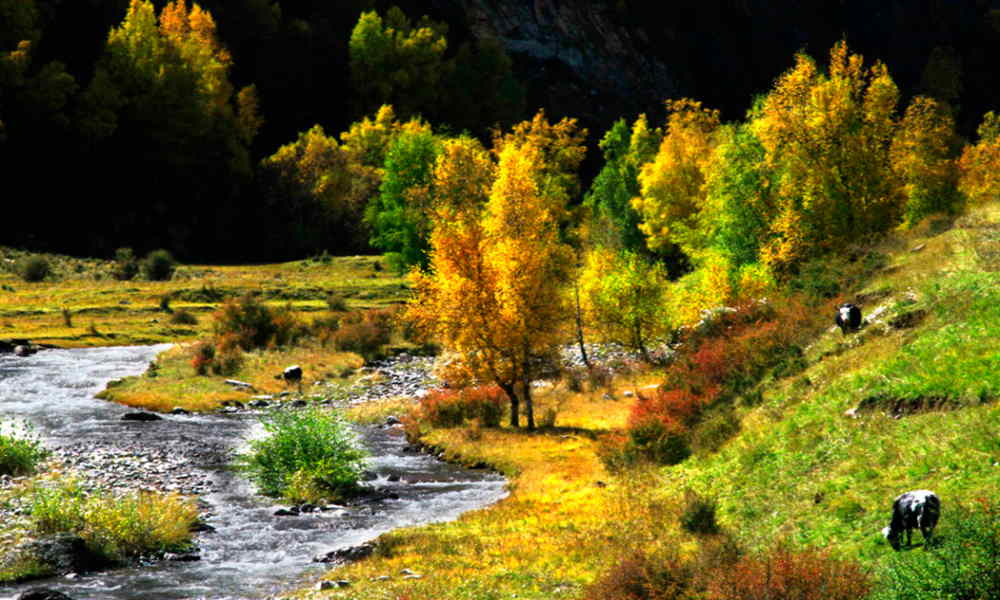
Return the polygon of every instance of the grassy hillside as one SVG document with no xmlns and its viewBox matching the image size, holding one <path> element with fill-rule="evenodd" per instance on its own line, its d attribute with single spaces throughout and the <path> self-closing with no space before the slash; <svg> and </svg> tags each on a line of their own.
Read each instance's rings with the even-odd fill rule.
<svg viewBox="0 0 1000 600">
<path fill-rule="evenodd" d="M 888 265 L 858 292 L 869 322 L 859 333 L 845 337 L 833 327 L 805 352 L 809 367 L 793 378 L 777 381 L 767 388 L 760 405 L 742 410 L 742 432 L 718 454 L 694 459 L 664 472 L 667 483 L 679 487 L 690 486 L 718 500 L 721 521 L 749 544 L 766 544 L 778 537 L 878 562 L 887 550 L 877 531 L 887 523 L 892 499 L 903 491 L 920 488 L 936 490 L 944 505 L 943 531 L 948 529 L 947 508 L 995 495 L 1000 486 L 1000 366 L 1000 206 L 992 204 L 957 220 L 941 233 L 919 232 L 887 242 L 884 250 L 890 251 Z"/>
<path fill-rule="evenodd" d="M 205 317 L 226 299 L 257 292 L 271 305 L 289 305 L 297 314 L 327 310 L 327 299 L 332 295 L 345 299 L 349 309 L 373 308 L 399 302 L 407 295 L 407 284 L 403 278 L 382 268 L 385 264 L 380 257 L 326 257 L 280 264 L 233 266 L 181 266 L 170 281 L 158 282 L 141 280 L 119 281 L 112 277 L 114 265 L 111 261 L 85 260 L 53 255 L 46 256 L 54 273 L 41 282 L 31 283 L 22 280 L 16 273 L 16 264 L 26 255 L 16 250 L 0 248 L 0 339 L 24 339 L 66 347 L 122 345 L 185 341 L 202 337 L 211 329 L 211 320 Z M 184 309 L 197 317 L 197 324 L 174 323 L 171 312 L 164 310 L 165 303 L 173 313 Z"/>
<path fill-rule="evenodd" d="M 327 578 L 351 581 L 351 587 L 321 591 L 303 590 L 298 596 L 365 600 L 379 598 L 604 598 L 589 585 L 612 571 L 612 587 L 628 580 L 629 560 L 634 573 L 646 568 L 632 556 L 674 557 L 701 566 L 719 559 L 728 538 L 746 553 L 775 547 L 814 548 L 858 562 L 879 586 L 885 566 L 896 556 L 878 532 L 888 522 L 893 497 L 909 489 L 930 488 L 941 496 L 944 508 L 938 534 L 945 540 L 956 532 L 956 510 L 1000 489 L 1000 325 L 1000 205 L 992 203 L 954 221 L 937 221 L 894 236 L 871 249 L 882 266 L 848 295 L 861 305 L 868 322 L 860 332 L 844 336 L 833 324 L 805 349 L 803 369 L 792 376 L 766 379 L 733 408 L 740 430 L 717 452 L 698 453 L 676 466 L 609 474 L 599 460 L 601 436 L 624 426 L 633 393 L 657 381 L 656 372 L 618 377 L 608 389 L 573 394 L 562 385 L 536 395 L 542 407 L 559 407 L 556 426 L 531 434 L 506 428 L 423 428 L 421 438 L 457 460 L 492 463 L 511 477 L 512 496 L 495 507 L 469 514 L 452 523 L 401 531 L 383 537 L 374 557 L 330 572 Z M 722 539 L 685 532 L 679 522 L 696 495 L 716 503 Z M 406 578 L 403 568 L 421 575 Z"/>
</svg>

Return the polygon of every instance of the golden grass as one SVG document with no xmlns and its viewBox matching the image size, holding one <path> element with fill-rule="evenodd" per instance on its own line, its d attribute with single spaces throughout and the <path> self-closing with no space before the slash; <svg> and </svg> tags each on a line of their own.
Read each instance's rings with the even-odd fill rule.
<svg viewBox="0 0 1000 600">
<path fill-rule="evenodd" d="M 208 375 L 197 375 L 191 365 L 192 344 L 179 344 L 161 354 L 156 360 L 155 377 L 150 374 L 126 378 L 110 386 L 98 395 L 102 398 L 127 405 L 165 413 L 177 407 L 196 412 L 216 410 L 228 401 L 246 402 L 254 395 L 275 395 L 285 391 L 298 392 L 297 387 L 289 387 L 279 376 L 287 366 L 298 364 L 303 370 L 302 390 L 308 395 L 309 391 L 323 392 L 324 388 L 314 387 L 318 382 L 342 381 L 343 375 L 363 366 L 363 360 L 355 354 L 334 351 L 315 343 L 308 343 L 297 347 L 272 350 L 261 350 L 245 353 L 242 368 L 230 376 Z M 252 384 L 256 391 L 250 392 L 237 389 L 225 383 L 225 379 L 234 379 Z"/>
<path fill-rule="evenodd" d="M 375 557 L 331 572 L 327 577 L 352 581 L 349 589 L 324 592 L 300 592 L 300 596 L 365 600 L 379 598 L 538 598 L 573 597 L 601 571 L 636 544 L 675 544 L 679 538 L 676 504 L 658 489 L 655 473 L 638 470 L 627 479 L 611 478 L 595 455 L 598 434 L 624 426 L 631 402 L 605 399 L 603 391 L 573 394 L 559 388 L 536 392 L 539 413 L 550 407 L 561 407 L 555 427 L 531 433 L 507 428 L 479 429 L 474 426 L 429 431 L 423 441 L 443 449 L 447 458 L 463 463 L 487 462 L 511 477 L 511 495 L 495 506 L 464 515 L 454 522 L 403 530 L 383 535 Z M 423 575 L 418 579 L 404 579 L 400 574 L 406 568 Z M 619 398 L 624 388 L 620 385 L 611 391 Z M 377 581 L 383 574 L 392 577 L 389 581 Z"/>
<path fill-rule="evenodd" d="M 35 283 L 26 283 L 12 272 L 0 270 L 0 339 L 25 339 L 67 347 L 82 347 L 143 344 L 194 340 L 207 335 L 212 327 L 209 315 L 226 298 L 252 292 L 260 294 L 271 305 L 289 305 L 301 318 L 327 309 L 326 298 L 329 293 L 344 298 L 349 310 L 388 306 L 403 301 L 410 293 L 405 279 L 385 269 L 375 270 L 375 264 L 385 265 L 381 257 L 333 257 L 328 261 L 297 261 L 279 264 L 226 266 L 182 266 L 171 282 L 117 281 L 110 278 L 110 263 L 106 261 L 86 261 L 56 257 L 52 261 L 87 265 L 79 271 L 62 269 L 60 279 Z M 171 323 L 169 314 L 161 309 L 161 299 L 167 295 L 171 297 L 169 305 L 173 311 L 184 309 L 199 317 L 198 325 L 179 325 Z M 63 309 L 69 310 L 71 326 L 66 326 Z"/>
</svg>

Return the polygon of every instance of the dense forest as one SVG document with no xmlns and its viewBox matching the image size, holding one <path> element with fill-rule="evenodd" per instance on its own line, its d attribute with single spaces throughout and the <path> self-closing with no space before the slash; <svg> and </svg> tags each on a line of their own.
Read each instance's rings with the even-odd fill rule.
<svg viewBox="0 0 1000 600">
<path fill-rule="evenodd" d="M 413 177 L 426 179 L 444 140 L 465 133 L 484 144 L 543 108 L 548 119 L 578 118 L 574 134 L 588 151 L 572 159 L 573 183 L 564 187 L 568 205 L 577 206 L 613 151 L 597 149 L 600 138 L 614 135 L 619 117 L 633 123 L 642 113 L 655 130 L 671 112 L 664 99 L 697 98 L 720 123 L 739 121 L 801 51 L 825 64 L 828 49 L 841 39 L 870 62 L 885 62 L 899 91 L 899 111 L 918 93 L 946 105 L 959 139 L 972 140 L 1000 82 L 991 60 L 1000 46 L 1000 7 L 990 2 L 827 3 L 812 11 L 790 2 L 685 2 L 665 12 L 652 5 L 620 1 L 499 3 L 441 0 L 432 3 L 356 1 L 337 3 L 257 0 L 155 3 L 120 0 L 0 0 L 0 152 L 6 199 L 2 244 L 107 257 L 124 245 L 142 252 L 164 246 L 184 259 L 239 260 L 279 259 L 323 252 L 352 253 L 420 247 L 405 263 L 426 261 L 427 232 L 407 226 L 418 242 L 400 241 L 397 223 L 411 207 Z M 676 242 L 656 248 L 674 271 L 683 269 Z"/>
</svg>

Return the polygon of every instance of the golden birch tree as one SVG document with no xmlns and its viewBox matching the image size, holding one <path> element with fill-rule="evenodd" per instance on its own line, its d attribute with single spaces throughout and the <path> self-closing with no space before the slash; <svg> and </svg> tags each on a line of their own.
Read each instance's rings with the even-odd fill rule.
<svg viewBox="0 0 1000 600">
<path fill-rule="evenodd" d="M 520 410 L 523 405 L 529 430 L 535 427 L 530 383 L 557 348 L 561 321 L 565 317 L 564 296 L 559 289 L 571 257 L 570 249 L 559 241 L 558 217 L 543 194 L 540 180 L 544 169 L 541 151 L 532 144 L 506 144 L 501 152 L 496 175 L 483 210 L 476 210 L 475 203 L 458 204 L 444 203 L 432 231 L 429 271 L 413 275 L 417 293 L 408 313 L 424 330 L 434 335 L 457 360 L 463 370 L 473 379 L 494 382 L 504 390 L 510 401 L 510 423 L 514 428 L 520 426 Z M 466 171 L 484 167 L 476 152 L 464 154 L 475 162 L 465 162 Z M 456 153 L 445 152 L 438 164 L 444 166 Z M 440 168 L 435 175 L 444 175 L 447 170 Z M 452 168 L 449 173 L 459 173 L 464 169 Z M 481 175 L 466 181 L 482 181 Z"/>
</svg>

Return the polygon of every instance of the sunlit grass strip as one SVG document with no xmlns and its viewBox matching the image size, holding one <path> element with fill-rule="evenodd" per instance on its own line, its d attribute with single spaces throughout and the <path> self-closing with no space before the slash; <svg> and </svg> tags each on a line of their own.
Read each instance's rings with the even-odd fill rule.
<svg viewBox="0 0 1000 600">
<path fill-rule="evenodd" d="M 74 480 L 65 480 L 52 487 L 36 487 L 32 494 L 31 505 L 31 519 L 35 532 L 42 535 L 67 532 L 79 534 L 91 549 L 112 560 L 123 560 L 149 553 L 184 550 L 191 544 L 192 529 L 198 518 L 198 510 L 194 502 L 177 494 L 164 494 L 140 491 L 116 497 L 103 492 L 87 492 Z"/>
<path fill-rule="evenodd" d="M 637 545 L 687 547 L 677 525 L 678 504 L 665 494 L 654 471 L 635 471 L 625 479 L 610 479 L 596 455 L 597 436 L 613 428 L 624 427 L 630 402 L 603 399 L 603 392 L 570 394 L 560 389 L 536 394 L 540 409 L 561 405 L 556 428 L 531 433 L 505 428 L 454 427 L 429 431 L 423 441 L 444 450 L 446 458 L 465 463 L 485 462 L 499 468 L 510 477 L 511 496 L 495 506 L 463 515 L 458 521 L 395 532 L 382 537 L 375 557 L 330 573 L 330 578 L 351 580 L 350 590 L 324 592 L 323 597 L 365 600 L 380 598 L 495 598 L 546 599 L 575 596 L 616 559 Z M 406 568 L 421 574 L 421 579 L 404 579 L 400 574 Z M 384 575 L 392 576 L 390 581 L 373 581 Z"/>
</svg>

